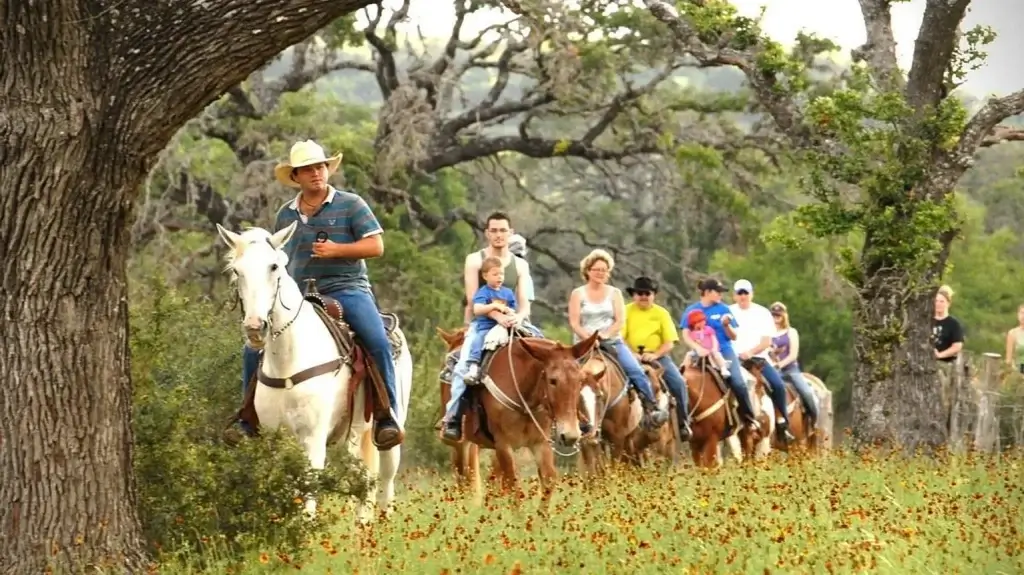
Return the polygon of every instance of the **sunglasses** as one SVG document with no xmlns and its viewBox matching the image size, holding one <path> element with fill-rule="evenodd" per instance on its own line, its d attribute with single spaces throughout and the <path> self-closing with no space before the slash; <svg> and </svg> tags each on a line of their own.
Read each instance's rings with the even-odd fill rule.
<svg viewBox="0 0 1024 575">
<path fill-rule="evenodd" d="M 749 291 L 745 290 L 739 290 L 734 293 L 737 295 L 749 295 L 750 293 Z"/>
<path fill-rule="evenodd" d="M 635 291 L 634 294 L 638 296 L 645 297 L 649 296 L 653 293 L 649 291 Z"/>
</svg>

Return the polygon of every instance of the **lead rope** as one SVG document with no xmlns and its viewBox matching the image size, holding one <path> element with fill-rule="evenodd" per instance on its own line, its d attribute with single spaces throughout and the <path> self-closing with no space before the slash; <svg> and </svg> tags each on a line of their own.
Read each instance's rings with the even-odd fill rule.
<svg viewBox="0 0 1024 575">
<path fill-rule="evenodd" d="M 510 330 L 508 349 L 509 367 L 512 378 L 513 384 L 520 402 L 526 412 L 541 435 L 545 435 L 543 428 L 536 419 L 533 413 L 521 392 L 515 372 L 512 354 L 512 346 L 517 334 L 518 333 L 514 325 Z M 574 446 L 574 450 L 570 452 L 561 452 L 553 438 L 554 422 L 552 422 L 552 430 L 548 430 L 547 439 L 549 445 L 556 454 L 563 457 L 571 457 L 579 453 L 580 449 L 579 442 Z"/>
</svg>

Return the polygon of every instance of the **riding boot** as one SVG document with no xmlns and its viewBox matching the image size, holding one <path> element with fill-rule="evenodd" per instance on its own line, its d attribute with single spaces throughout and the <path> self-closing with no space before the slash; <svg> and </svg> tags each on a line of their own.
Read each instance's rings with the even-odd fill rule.
<svg viewBox="0 0 1024 575">
<path fill-rule="evenodd" d="M 442 439 L 453 442 L 458 442 L 462 440 L 462 427 L 464 411 L 467 403 L 465 397 L 461 397 L 454 406 L 454 410 L 450 417 L 447 421 L 443 432 Z"/>
<path fill-rule="evenodd" d="M 787 444 L 796 440 L 795 436 L 793 436 L 789 429 L 788 422 L 784 420 L 782 421 L 778 421 L 776 425 L 776 432 L 779 437 L 783 442 Z"/>
<path fill-rule="evenodd" d="M 582 436 L 588 436 L 594 430 L 593 425 L 589 421 L 585 420 L 580 420 L 579 425 L 580 431 Z"/>
<path fill-rule="evenodd" d="M 644 418 L 647 422 L 651 430 L 656 429 L 661 427 L 669 418 L 669 414 L 656 403 L 653 397 L 650 397 L 636 386 L 638 389 L 644 413 Z"/>
<path fill-rule="evenodd" d="M 692 436 L 692 431 L 688 416 L 685 412 L 678 416 L 679 422 L 679 436 L 681 441 L 688 441 Z"/>
</svg>

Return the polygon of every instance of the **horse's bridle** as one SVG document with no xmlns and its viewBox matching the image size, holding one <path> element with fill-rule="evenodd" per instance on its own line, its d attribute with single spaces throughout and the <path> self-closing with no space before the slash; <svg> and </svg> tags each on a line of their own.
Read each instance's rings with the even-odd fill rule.
<svg viewBox="0 0 1024 575">
<path fill-rule="evenodd" d="M 279 276 L 270 307 L 266 313 L 268 328 L 273 329 L 273 311 L 278 302 L 287 312 L 292 310 L 280 299 L 281 283 L 281 277 Z M 305 302 L 305 298 L 302 298 L 299 305 L 291 319 L 284 324 L 281 328 L 271 332 L 270 336 L 272 341 L 274 341 L 295 322 Z M 241 309 L 242 316 L 244 322 L 245 312 L 245 305 L 240 296 L 239 289 L 236 287 L 236 303 Z M 268 237 L 267 243 L 273 247 Z"/>
<path fill-rule="evenodd" d="M 536 428 L 540 433 L 542 437 L 546 435 L 543 428 L 538 422 L 520 389 L 515 372 L 513 357 L 512 345 L 517 333 L 517 329 L 513 328 L 510 331 L 508 346 L 509 370 L 512 377 L 512 381 L 518 397 L 523 409 L 530 418 Z M 581 450 L 580 441 L 573 445 L 571 452 L 564 452 L 560 451 L 554 436 L 556 423 L 553 414 L 553 409 L 549 406 L 550 399 L 545 392 L 545 408 L 552 413 L 552 421 L 551 428 L 547 434 L 547 441 L 552 450 L 557 454 L 563 457 L 570 457 L 576 455 Z"/>
</svg>

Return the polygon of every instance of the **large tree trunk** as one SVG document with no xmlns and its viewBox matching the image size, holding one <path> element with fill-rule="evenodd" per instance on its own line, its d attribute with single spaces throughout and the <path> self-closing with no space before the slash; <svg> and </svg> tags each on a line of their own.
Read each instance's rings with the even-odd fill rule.
<svg viewBox="0 0 1024 575">
<path fill-rule="evenodd" d="M 369 4 L 371 0 L 223 0 L 216 2 L 122 0 L 112 7 L 92 0 L 51 0 L 46 3 L 0 0 L 0 225 L 0 338 L 0 371 L 5 381 L 0 387 L 0 574 L 89 572 L 94 567 L 109 572 L 139 573 L 144 567 L 145 548 L 135 507 L 126 277 L 129 226 L 139 185 L 175 131 L 227 88 L 237 83 L 282 49 L 305 38 L 334 19 Z"/>
<path fill-rule="evenodd" d="M 900 274 L 882 272 L 871 279 L 871 284 L 879 287 L 868 292 L 869 297 L 858 302 L 855 308 L 854 336 L 857 364 L 852 396 L 854 440 L 857 446 L 876 445 L 897 446 L 909 450 L 918 448 L 933 449 L 945 444 L 948 438 L 948 414 L 942 407 L 940 387 L 931 336 L 934 292 L 929 290 L 908 296 L 905 277 Z"/>
<path fill-rule="evenodd" d="M 4 442 L 0 456 L 0 573 L 41 573 L 49 561 L 61 565 L 142 568 L 144 559 L 132 468 L 131 389 L 127 343 L 126 263 L 128 254 L 127 232 L 132 203 L 130 199 L 143 174 L 126 175 L 123 159 L 94 157 L 85 144 L 52 137 L 59 124 L 39 117 L 18 137 L 7 133 L 0 154 L 0 189 L 5 190 L 0 203 L 0 241 L 4 247 L 3 295 L 0 305 L 3 321 L 0 369 L 6 382 L 0 395 L 0 425 Z M 124 182 L 118 190 L 108 187 L 114 181 Z"/>
</svg>

